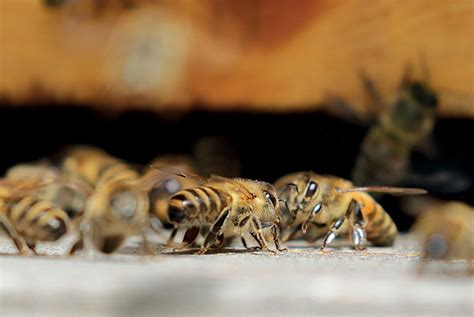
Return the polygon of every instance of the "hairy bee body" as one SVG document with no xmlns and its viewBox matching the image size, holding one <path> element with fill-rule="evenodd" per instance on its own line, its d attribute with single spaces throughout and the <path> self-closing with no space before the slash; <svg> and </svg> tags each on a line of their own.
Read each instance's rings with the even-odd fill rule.
<svg viewBox="0 0 474 317">
<path fill-rule="evenodd" d="M 345 234 L 349 233 L 356 248 L 363 248 L 366 238 L 374 245 L 381 246 L 388 246 L 393 244 L 397 234 L 397 228 L 388 213 L 369 194 L 362 192 L 340 192 L 340 190 L 353 188 L 352 183 L 342 178 L 317 174 L 313 172 L 298 172 L 281 177 L 275 184 L 279 197 L 286 202 L 288 209 L 284 217 L 284 223 L 292 232 L 289 238 L 296 237 L 302 228 L 305 239 L 314 240 L 326 235 L 323 247 L 335 238 L 336 234 Z"/>
<path fill-rule="evenodd" d="M 271 227 L 276 247 L 280 251 L 278 219 L 277 211 L 278 207 L 276 195 L 271 184 L 243 179 L 231 179 L 210 177 L 202 186 L 192 187 L 179 191 L 170 198 L 168 210 L 168 219 L 177 228 L 187 228 L 183 243 L 193 244 L 197 236 L 202 230 L 208 230 L 201 253 L 205 251 L 219 241 L 219 247 L 224 242 L 224 235 L 232 235 L 250 233 L 258 243 L 260 248 L 267 250 L 268 248 L 265 238 L 262 233 L 262 228 Z"/>
<path fill-rule="evenodd" d="M 123 181 L 136 181 L 141 177 L 140 173 L 133 168 L 128 164 L 110 155 L 106 152 L 97 148 L 89 146 L 77 146 L 66 151 L 59 163 L 61 171 L 68 176 L 86 181 L 91 185 L 96 188 L 108 183 Z"/>
<path fill-rule="evenodd" d="M 145 171 L 145 177 L 150 177 L 159 174 L 159 176 L 155 177 L 156 182 L 162 185 L 151 189 L 149 193 L 150 209 L 150 215 L 156 218 L 167 229 L 171 229 L 173 227 L 168 218 L 168 201 L 170 197 L 182 189 L 190 187 L 197 186 L 196 181 L 175 175 L 160 172 L 153 168 L 150 168 Z M 195 170 L 191 158 L 180 155 L 164 155 L 151 160 L 150 166 L 172 166 L 179 169 L 185 173 L 190 173 L 194 174 Z"/>
<path fill-rule="evenodd" d="M 56 241 L 67 233 L 70 228 L 70 221 L 65 211 L 57 207 L 51 202 L 32 196 L 17 197 L 13 196 L 0 199 L 0 225 L 14 241 L 18 251 L 22 254 L 26 254 L 27 247 L 35 251 L 36 243 L 40 241 Z"/>
<path fill-rule="evenodd" d="M 432 132 L 436 116 L 437 96 L 428 86 L 419 82 L 405 82 L 392 105 L 387 111 L 383 111 L 378 120 L 370 129 L 363 141 L 353 171 L 352 180 L 359 185 L 373 185 L 377 184 L 396 185 L 403 181 L 409 166 L 410 156 L 414 148 L 428 137 Z"/>
<path fill-rule="evenodd" d="M 38 162 L 40 163 L 19 164 L 9 168 L 5 176 L 6 179 L 17 181 L 35 182 L 39 183 L 44 182 L 45 184 L 34 191 L 34 195 L 42 199 L 53 202 L 66 212 L 71 220 L 79 219 L 82 216 L 87 198 L 89 194 L 89 188 L 64 180 L 59 180 L 62 176 L 55 167 L 46 162 Z"/>
<path fill-rule="evenodd" d="M 66 174 L 88 182 L 95 188 L 87 201 L 85 207 L 83 223 L 88 225 L 94 246 L 99 250 L 105 253 L 111 253 L 118 249 L 128 236 L 145 232 L 145 228 L 149 223 L 149 200 L 146 191 L 141 188 L 141 175 L 128 164 L 111 156 L 104 151 L 91 147 L 82 146 L 71 149 L 62 160 L 62 170 Z M 86 233 L 83 225 L 80 238 L 71 250 L 71 254 L 83 247 L 83 241 Z"/>
</svg>

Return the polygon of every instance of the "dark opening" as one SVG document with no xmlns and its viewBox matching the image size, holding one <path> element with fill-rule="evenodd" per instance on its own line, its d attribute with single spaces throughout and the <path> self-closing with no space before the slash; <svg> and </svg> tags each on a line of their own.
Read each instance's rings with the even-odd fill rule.
<svg viewBox="0 0 474 317">
<path fill-rule="evenodd" d="M 217 135 L 229 138 L 236 150 L 241 161 L 243 177 L 273 181 L 288 172 L 307 170 L 349 178 L 362 139 L 367 131 L 367 127 L 356 125 L 319 112 L 295 114 L 210 113 L 197 111 L 171 119 L 146 111 L 129 111 L 116 116 L 103 115 L 86 107 L 61 107 L 57 106 L 39 107 L 9 107 L 0 107 L 2 146 L 2 154 L 0 158 L 0 169 L 2 173 L 9 167 L 18 163 L 32 161 L 53 155 L 67 144 L 91 144 L 103 148 L 116 156 L 138 164 L 146 164 L 156 155 L 170 153 L 191 154 L 194 145 L 202 136 Z M 433 161 L 420 154 L 413 155 L 412 165 L 417 171 L 428 175 L 434 171 L 451 170 L 474 182 L 472 139 L 474 128 L 473 121 L 465 119 L 440 119 L 435 126 L 434 139 L 440 155 Z M 386 197 L 382 202 L 402 230 L 406 230 L 413 221 L 411 217 L 398 211 L 398 198 Z M 436 196 L 443 199 L 454 199 L 474 203 L 474 190 L 470 187 L 456 193 L 435 189 Z"/>
</svg>

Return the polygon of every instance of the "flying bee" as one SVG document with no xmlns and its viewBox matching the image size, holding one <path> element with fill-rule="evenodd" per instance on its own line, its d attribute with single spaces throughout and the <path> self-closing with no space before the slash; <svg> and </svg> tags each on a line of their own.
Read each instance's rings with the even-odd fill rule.
<svg viewBox="0 0 474 317">
<path fill-rule="evenodd" d="M 31 193 L 42 199 L 51 201 L 56 204 L 67 213 L 71 220 L 79 219 L 82 215 L 85 207 L 85 203 L 91 192 L 91 187 L 84 183 L 77 180 L 69 179 L 60 174 L 59 170 L 46 161 L 34 163 L 19 164 L 9 168 L 5 176 L 6 179 L 18 181 L 30 181 L 44 184 Z"/>
<path fill-rule="evenodd" d="M 423 247 L 423 258 L 424 262 L 429 259 L 440 260 L 464 259 L 468 261 L 470 272 L 474 274 L 473 258 L 474 260 L 474 208 L 464 203 L 455 201 L 446 202 L 434 201 L 424 204 L 423 211 L 418 218 L 411 230 L 419 237 L 420 242 Z"/>
<path fill-rule="evenodd" d="M 143 245 L 151 254 L 144 232 L 149 223 L 149 205 L 148 192 L 152 187 L 153 177 L 143 177 L 130 165 L 109 155 L 104 151 L 92 147 L 80 146 L 71 149 L 62 160 L 61 168 L 64 173 L 88 182 L 95 188 L 85 204 L 84 215 L 81 222 L 79 238 L 70 250 L 70 254 L 74 254 L 79 249 L 83 248 L 85 238 L 90 237 L 95 248 L 104 253 L 111 253 L 118 249 L 129 236 L 141 234 L 143 239 Z"/>
<path fill-rule="evenodd" d="M 300 231 L 304 234 L 310 229 L 313 242 L 324 235 L 322 250 L 339 234 L 345 234 L 349 232 L 354 247 L 358 250 L 364 249 L 366 240 L 377 246 L 389 246 L 393 244 L 397 234 L 397 227 L 389 215 L 367 192 L 379 192 L 397 194 L 423 194 L 424 190 L 404 188 L 384 187 L 354 187 L 350 181 L 334 176 L 319 175 L 311 171 L 288 174 L 276 181 L 275 186 L 279 194 L 279 198 L 287 203 L 287 215 L 284 224 L 292 230 L 290 235 L 286 240 L 294 238 Z"/>
<path fill-rule="evenodd" d="M 192 245 L 201 231 L 207 229 L 205 240 L 199 252 L 201 254 L 205 253 L 211 247 L 215 245 L 222 246 L 224 239 L 224 235 L 239 235 L 243 237 L 244 233 L 249 233 L 255 239 L 262 250 L 269 250 L 266 240 L 262 232 L 263 228 L 271 228 L 276 250 L 281 251 L 286 249 L 280 247 L 279 210 L 278 198 L 273 186 L 268 183 L 238 178 L 233 179 L 217 176 L 212 176 L 206 179 L 202 179 L 196 176 L 190 176 L 194 179 L 201 185 L 181 190 L 172 196 L 169 201 L 168 212 L 168 218 L 176 229 L 183 228 L 187 229 L 182 242 L 186 245 Z M 184 178 L 189 176 L 181 173 Z"/>
<path fill-rule="evenodd" d="M 407 175 L 411 155 L 415 147 L 422 147 L 426 145 L 432 132 L 436 118 L 436 111 L 438 104 L 438 95 L 426 82 L 410 80 L 406 77 L 402 82 L 401 86 L 391 106 L 381 112 L 378 119 L 369 130 L 362 143 L 353 171 L 352 178 L 355 183 L 363 185 L 385 184 L 390 185 L 397 185 L 402 183 Z M 381 103 L 381 97 L 374 97 L 377 103 Z M 374 91 L 373 88 L 369 88 L 369 91 Z M 373 87 L 369 82 L 368 87 Z"/>
<path fill-rule="evenodd" d="M 51 202 L 29 194 L 30 190 L 42 185 L 35 182 L 24 182 L 8 180 L 2 180 L 0 187 L 0 227 L 12 239 L 21 255 L 26 255 L 29 249 L 37 254 L 35 249 L 37 242 L 48 241 L 56 241 L 67 233 L 70 229 L 70 221 L 67 213 Z"/>
</svg>

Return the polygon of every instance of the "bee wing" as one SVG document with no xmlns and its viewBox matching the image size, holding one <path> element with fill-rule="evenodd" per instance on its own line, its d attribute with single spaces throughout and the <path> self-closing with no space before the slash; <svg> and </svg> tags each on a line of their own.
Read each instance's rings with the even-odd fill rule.
<svg viewBox="0 0 474 317">
<path fill-rule="evenodd" d="M 415 188 L 392 187 L 384 186 L 367 186 L 365 187 L 356 187 L 345 189 L 339 189 L 338 191 L 339 193 L 362 192 L 370 192 L 385 193 L 393 195 L 416 195 L 427 194 L 427 191 L 423 189 Z"/>
<path fill-rule="evenodd" d="M 15 194 L 20 195 L 25 195 L 33 193 L 47 186 L 56 184 L 60 185 L 64 185 L 81 190 L 82 191 L 89 195 L 93 192 L 93 188 L 89 184 L 77 179 L 68 178 L 68 177 L 58 175 L 54 176 L 46 176 L 42 179 L 28 180 L 27 181 L 23 180 L 19 181 L 9 180 L 11 184 L 11 188 L 13 189 Z"/>
<path fill-rule="evenodd" d="M 248 199 L 250 200 L 256 198 L 255 194 L 251 193 L 245 186 L 235 181 L 234 179 L 221 176 L 217 175 L 211 175 L 209 179 L 210 181 L 222 183 L 230 183 L 234 185 L 234 189 L 241 194 L 242 198 Z"/>
<path fill-rule="evenodd" d="M 207 179 L 203 177 L 193 173 L 185 171 L 179 167 L 166 165 L 157 165 L 153 164 L 149 167 L 156 172 L 149 172 L 142 177 L 138 186 L 141 189 L 147 191 L 160 186 L 164 183 L 163 182 L 170 178 L 170 175 L 180 177 L 191 180 L 201 185 L 207 182 Z"/>
</svg>

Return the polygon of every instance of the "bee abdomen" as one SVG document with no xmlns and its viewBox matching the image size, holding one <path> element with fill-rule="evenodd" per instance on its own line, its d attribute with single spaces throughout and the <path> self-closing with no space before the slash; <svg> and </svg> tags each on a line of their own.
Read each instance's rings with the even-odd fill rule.
<svg viewBox="0 0 474 317">
<path fill-rule="evenodd" d="M 32 197 L 25 197 L 11 206 L 7 214 L 12 224 L 19 233 L 29 240 L 50 241 L 56 241 L 68 231 L 69 219 L 66 213 L 62 210 L 55 207 L 51 202 Z"/>
<path fill-rule="evenodd" d="M 365 205 L 362 211 L 365 218 L 367 222 L 365 229 L 367 234 L 367 240 L 371 242 L 373 245 L 380 246 L 389 246 L 393 244 L 395 240 L 397 233 L 397 228 L 395 224 L 389 215 L 376 201 L 371 198 L 367 198 L 365 201 Z"/>
<path fill-rule="evenodd" d="M 188 189 L 179 192 L 172 196 L 169 202 L 168 211 L 168 217 L 171 222 L 177 224 L 181 224 L 186 222 L 190 224 L 194 222 L 201 223 L 212 222 L 214 215 L 218 215 L 218 211 L 220 211 L 222 207 L 222 202 L 220 198 L 219 192 L 209 187 L 198 187 L 194 188 Z"/>
<path fill-rule="evenodd" d="M 118 164 L 108 165 L 101 170 L 99 172 L 96 187 L 108 182 L 119 181 L 138 180 L 140 177 L 139 173 L 133 169 L 128 165 L 124 163 L 116 163 Z"/>
</svg>

